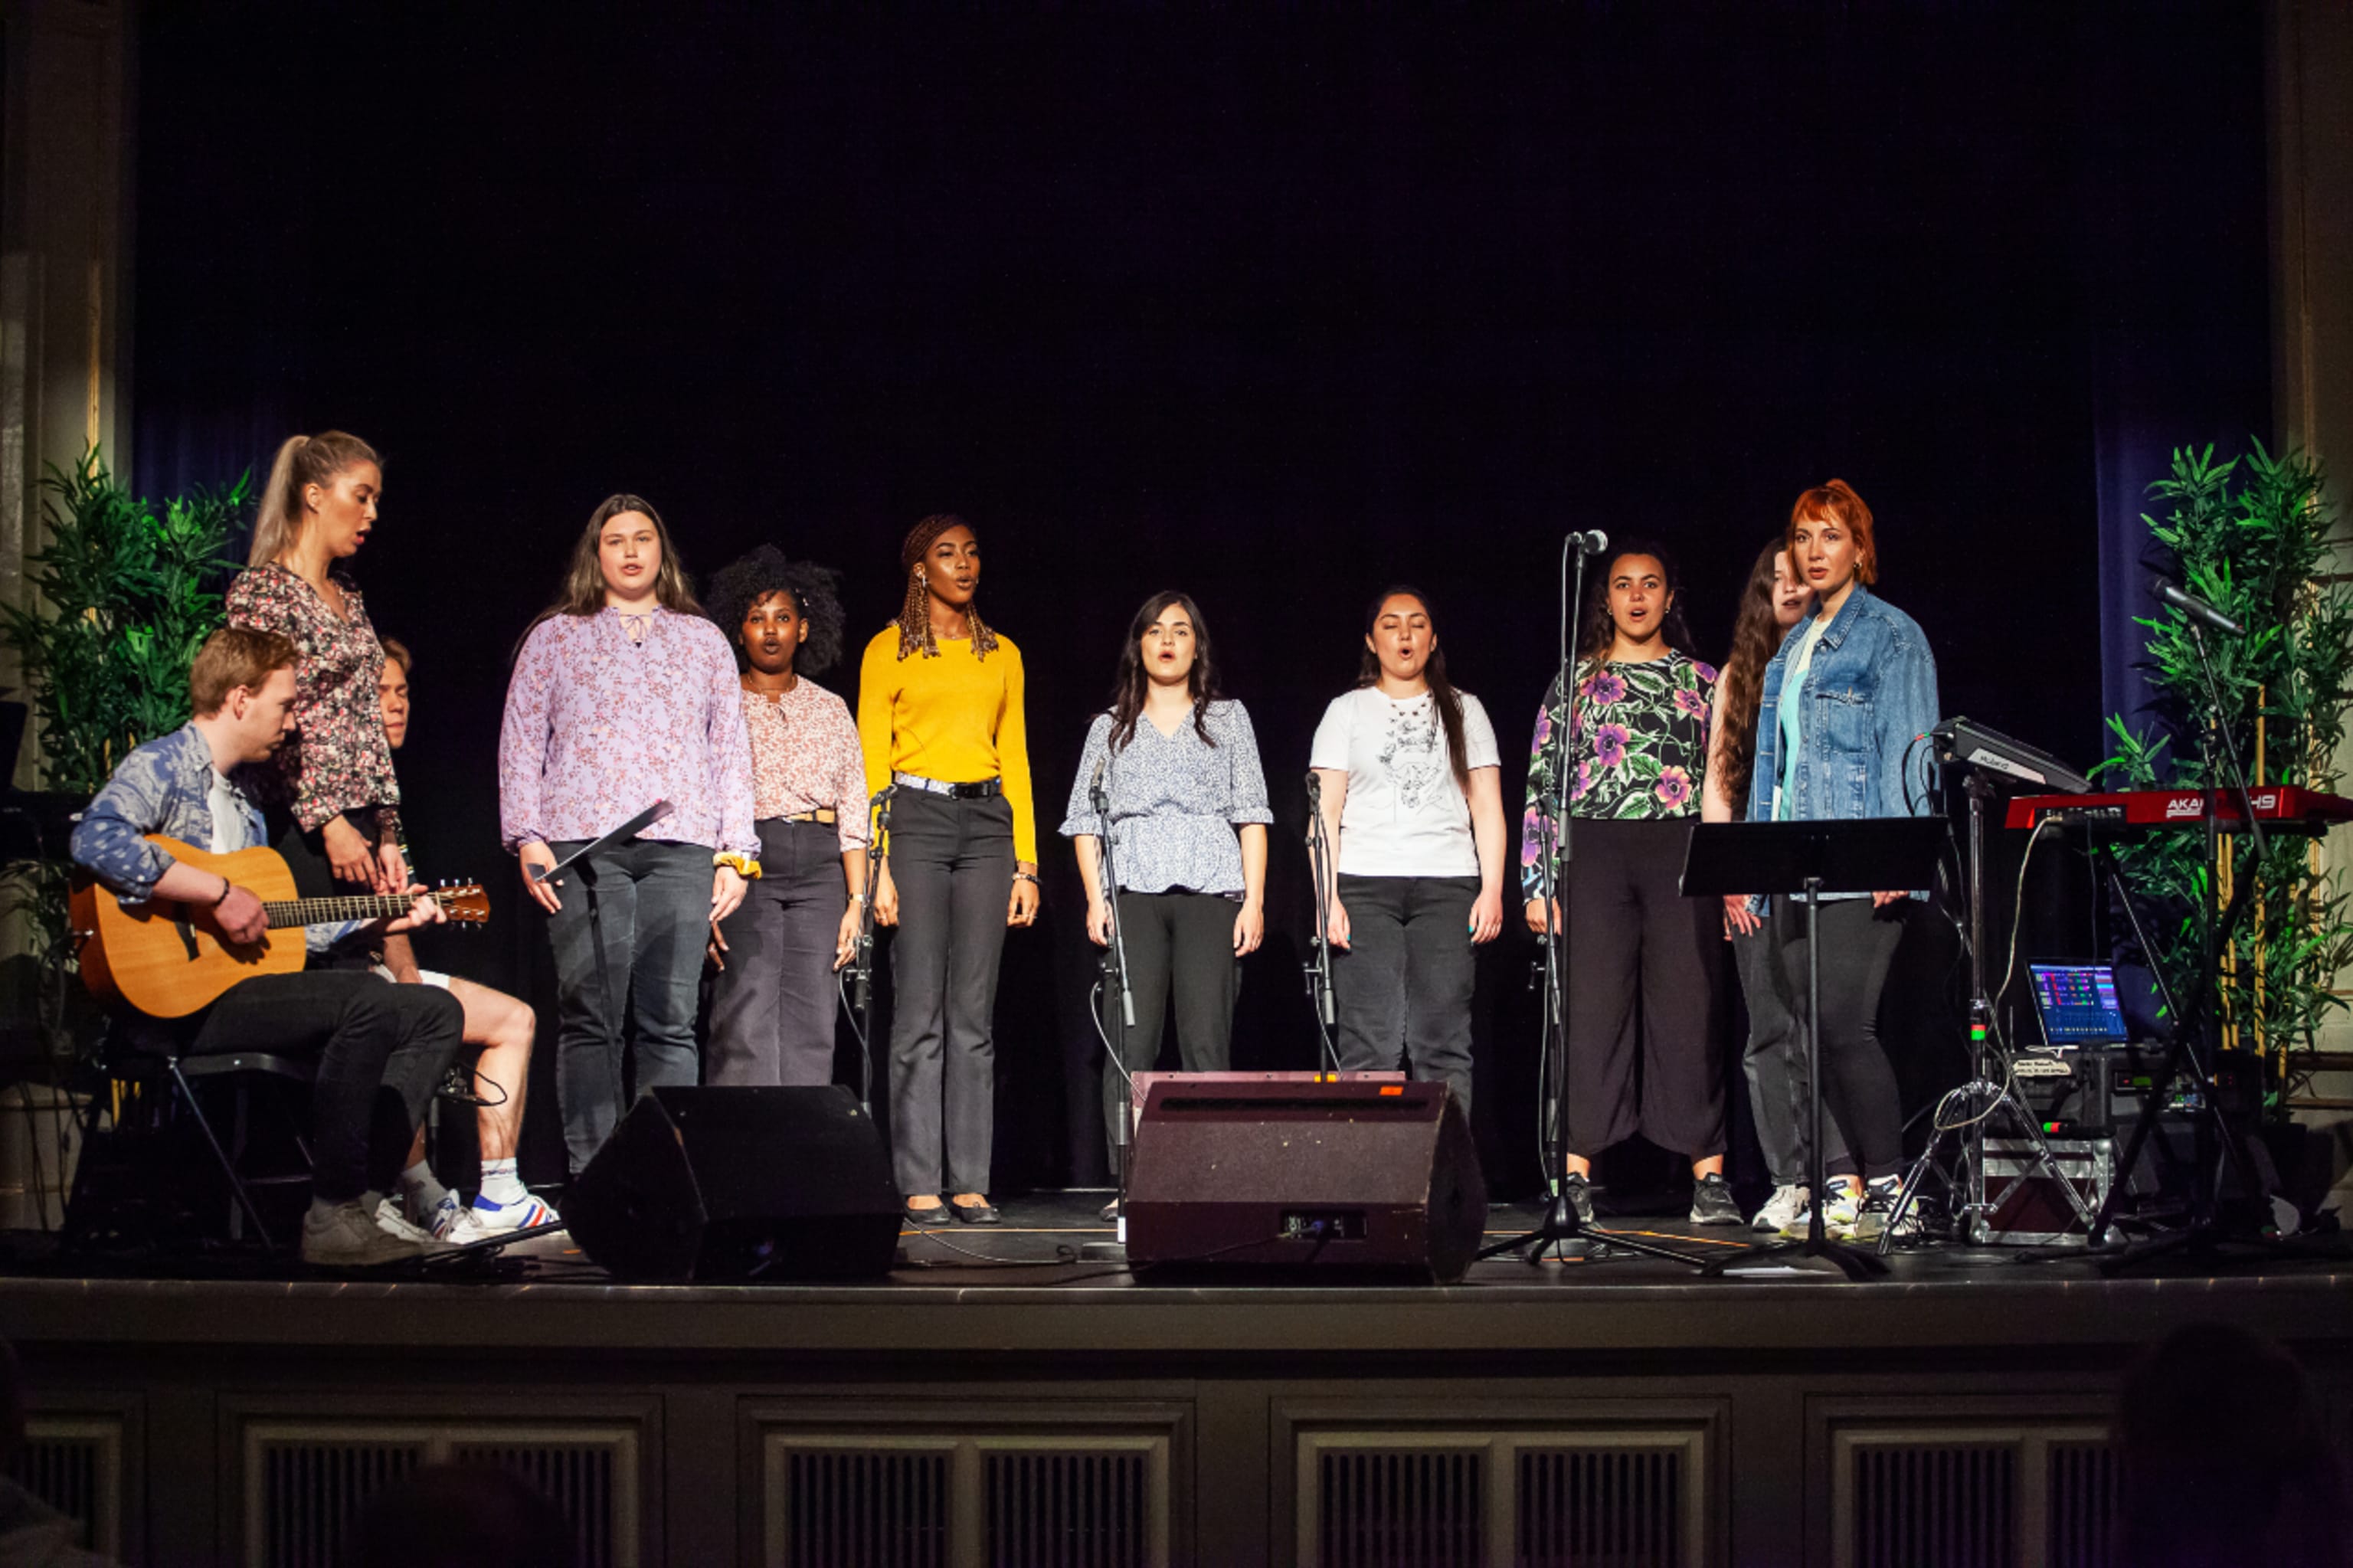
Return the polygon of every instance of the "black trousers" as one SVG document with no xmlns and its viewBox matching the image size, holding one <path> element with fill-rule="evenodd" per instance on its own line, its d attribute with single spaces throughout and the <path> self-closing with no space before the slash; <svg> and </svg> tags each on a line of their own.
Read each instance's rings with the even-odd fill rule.
<svg viewBox="0 0 2353 1568">
<path fill-rule="evenodd" d="M 1472 1091 L 1471 1010 L 1476 978 L 1475 953 L 1467 927 L 1481 887 L 1480 877 L 1355 876 L 1344 874 L 1336 878 L 1337 893 L 1350 922 L 1350 947 L 1333 955 L 1338 1057 L 1343 1071 L 1392 1070 L 1408 1062 L 1416 1080 L 1445 1082 L 1468 1118 Z"/>
<path fill-rule="evenodd" d="M 1725 1147 L 1723 1071 L 1714 1006 L 1722 940 L 1721 900 L 1684 897 L 1677 887 L 1691 821 L 1578 820 L 1574 825 L 1565 904 L 1570 926 L 1568 987 L 1567 1123 L 1569 1151 L 1589 1159 L 1640 1131 L 1653 1143 L 1695 1160 L 1723 1154 Z"/>
<path fill-rule="evenodd" d="M 365 969 L 332 969 L 254 977 L 237 983 L 196 1024 L 186 1054 L 197 1056 L 243 1051 L 313 1059 L 317 1069 L 311 1096 L 314 1154 L 313 1193 L 327 1202 L 347 1202 L 370 1190 L 388 1190 L 446 1067 L 462 1043 L 463 1008 L 448 992 L 437 987 L 395 984 Z"/>
<path fill-rule="evenodd" d="M 1878 1035 L 1877 1020 L 1882 991 L 1903 929 L 1904 903 L 1879 911 L 1866 896 L 1821 903 L 1819 915 L 1821 1011 L 1819 1046 L 1825 1117 L 1833 1117 L 1867 1180 L 1893 1174 L 1902 1167 L 1902 1118 L 1899 1087 Z M 1810 1091 L 1801 1057 L 1809 1008 L 1807 911 L 1794 897 L 1774 897 L 1767 929 L 1776 949 L 1799 1044 L 1791 1058 L 1795 1099 L 1803 1106 Z M 1799 1129 L 1800 1156 L 1806 1148 Z"/>
<path fill-rule="evenodd" d="M 899 924 L 892 944 L 891 1101 L 895 1178 L 903 1195 L 989 1190 L 994 1115 L 993 1013 L 1015 864 L 1010 804 L 1000 795 L 968 800 L 902 789 L 892 805 L 888 865 L 899 897 Z"/>
<path fill-rule="evenodd" d="M 1122 1059 L 1128 1074 L 1151 1071 L 1158 1062 L 1170 995 L 1173 988 L 1180 1064 L 1186 1072 L 1223 1071 L 1229 1065 L 1233 1013 L 1240 987 L 1240 966 L 1233 952 L 1233 929 L 1240 903 L 1217 895 L 1180 891 L 1145 895 L 1123 890 L 1118 895 L 1118 910 L 1136 1022 L 1125 1031 Z M 1107 1065 L 1103 1076 L 1103 1101 L 1107 1139 L 1115 1167 L 1117 1140 L 1112 1129 L 1130 1094 L 1125 1075 Z M 1103 1031 L 1116 1047 L 1124 1041 L 1117 1002 L 1106 995 Z"/>
<path fill-rule="evenodd" d="M 756 821 L 763 876 L 748 885 L 744 901 L 719 927 L 727 946 L 723 968 L 712 980 L 710 1036 L 705 1053 L 705 1083 L 720 1086 L 824 1086 L 832 1083 L 838 994 L 834 969 L 838 933 L 849 900 L 838 831 L 833 824 L 774 818 Z"/>
</svg>

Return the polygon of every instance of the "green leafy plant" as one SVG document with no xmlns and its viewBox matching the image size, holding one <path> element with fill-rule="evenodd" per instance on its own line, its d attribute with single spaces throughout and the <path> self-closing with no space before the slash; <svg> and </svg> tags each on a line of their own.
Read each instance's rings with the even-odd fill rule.
<svg viewBox="0 0 2353 1568">
<path fill-rule="evenodd" d="M 223 591 L 235 565 L 227 542 L 251 499 L 249 474 L 227 490 L 203 490 L 157 504 L 131 495 L 92 448 L 72 471 L 49 465 L 39 485 L 48 544 L 27 560 L 42 602 L 33 610 L 0 606 L 0 638 L 18 654 L 39 748 L 39 784 L 49 790 L 94 793 L 130 748 L 185 724 L 191 711 L 186 675 L 195 650 L 224 621 Z M 44 952 L 65 930 L 66 865 L 42 860 L 8 868 L 17 896 L 31 911 Z"/>
<path fill-rule="evenodd" d="M 2353 670 L 2353 588 L 2327 573 L 2335 519 L 2322 501 L 2319 468 L 2295 451 L 2274 458 L 2257 441 L 2251 455 L 2216 462 L 2213 449 L 2175 450 L 2169 476 L 2149 489 L 2171 505 L 2163 522 L 2143 514 L 2153 539 L 2177 560 L 2190 590 L 2246 628 L 2244 637 L 2205 636 L 2224 717 L 2253 785 L 2296 785 L 2334 793 L 2341 787 L 2333 761 L 2345 734 Z M 2327 1012 L 2347 1004 L 2331 988 L 2353 958 L 2353 904 L 2340 876 L 2322 874 L 2311 840 L 2285 832 L 2270 835 L 2261 865 L 2249 866 L 2241 841 L 2236 873 L 2256 878 L 2235 938 L 2223 957 L 2219 1017 L 2230 1041 L 2282 1056 L 2308 1050 Z M 2228 788 L 2228 764 L 2202 741 L 2210 697 L 2189 618 L 2171 607 L 2137 622 L 2150 630 L 2146 667 L 2158 697 L 2159 730 L 2139 734 L 2111 715 L 2112 756 L 2101 768 L 2122 789 Z M 2119 853 L 2128 885 L 2160 914 L 2151 958 L 2186 1006 L 2202 961 L 2203 914 L 2228 900 L 2233 861 L 2208 863 L 2203 836 L 2181 832 L 2131 840 Z"/>
</svg>

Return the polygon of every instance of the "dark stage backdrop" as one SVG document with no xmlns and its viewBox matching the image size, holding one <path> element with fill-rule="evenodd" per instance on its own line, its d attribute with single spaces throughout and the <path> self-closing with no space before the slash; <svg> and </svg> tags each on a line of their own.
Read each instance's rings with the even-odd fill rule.
<svg viewBox="0 0 2353 1568">
<path fill-rule="evenodd" d="M 1130 612 L 1148 591 L 1178 585 L 1203 603 L 1229 687 L 1253 712 L 1278 807 L 1269 945 L 1247 968 L 1239 1065 L 1312 1065 L 1299 966 L 1307 922 L 1299 775 L 1321 706 L 1352 682 L 1366 599 L 1394 579 L 1429 588 L 1454 675 L 1497 719 L 1515 817 L 1529 722 L 1550 668 L 1558 538 L 1572 526 L 1659 535 L 1683 557 L 1692 624 L 1717 658 L 1744 571 L 1801 487 L 1842 475 L 1879 513 L 1884 594 L 1921 620 L 1939 654 L 1945 705 L 2080 758 L 2099 752 L 2101 503 L 2125 347 L 2180 372 L 2176 334 L 2197 334 L 2191 387 L 2263 385 L 2261 55 L 2253 7 L 1781 5 L 1701 13 L 1611 5 L 1371 25 L 1311 14 L 750 17 L 712 6 L 688 19 L 409 4 L 359 7 L 144 6 L 140 41 L 135 474 L 149 493 L 232 478 L 293 429 L 353 429 L 388 455 L 385 518 L 356 567 L 378 626 L 417 649 L 417 726 L 401 767 L 423 868 L 491 879 L 504 916 L 483 940 L 435 939 L 439 959 L 546 1002 L 543 940 L 497 847 L 494 752 L 508 653 L 596 502 L 620 488 L 653 498 L 702 575 L 761 540 L 844 568 L 859 639 L 892 611 L 900 534 L 925 512 L 960 510 L 985 541 L 984 610 L 1025 649 L 1048 898 L 1039 929 L 1009 938 L 999 1012 L 1000 1187 L 1092 1174 L 1100 1165 L 1076 872 L 1052 831 Z M 1515 933 L 1482 962 L 1478 1132 L 1505 1186 L 1534 1176 L 1532 943 Z M 2254 406 L 2196 407 L 2189 437 L 2262 427 Z M 2179 257 L 2208 291 L 2113 286 L 2170 278 Z M 558 1160 L 541 1091 L 533 1169 Z"/>
</svg>

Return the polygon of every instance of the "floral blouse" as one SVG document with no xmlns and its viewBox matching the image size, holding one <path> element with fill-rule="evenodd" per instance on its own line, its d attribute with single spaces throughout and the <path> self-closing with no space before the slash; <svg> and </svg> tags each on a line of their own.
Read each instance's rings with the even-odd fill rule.
<svg viewBox="0 0 2353 1568">
<path fill-rule="evenodd" d="M 864 763 L 859 735 L 843 699 L 800 675 L 790 691 L 773 696 L 747 691 L 742 700 L 751 746 L 755 821 L 788 817 L 826 809 L 835 811 L 839 847 L 845 853 L 865 848 L 869 838 Z"/>
<path fill-rule="evenodd" d="M 269 761 L 256 769 L 265 804 L 290 807 L 299 827 L 312 832 L 340 812 L 377 807 L 381 836 L 396 840 L 400 831 L 396 809 L 400 798 L 377 692 L 385 656 L 358 590 L 339 570 L 334 577 L 343 590 L 347 618 L 339 618 L 309 582 L 289 568 L 272 562 L 241 572 L 225 599 L 230 624 L 284 635 L 297 647 L 295 732 Z"/>
<path fill-rule="evenodd" d="M 1578 733 L 1569 738 L 1577 768 L 1567 792 L 1571 814 L 1578 819 L 1638 820 L 1675 819 L 1697 815 L 1704 782 L 1715 669 L 1677 651 L 1654 661 L 1580 664 Z M 1541 885 L 1543 846 L 1550 841 L 1555 727 L 1566 720 L 1556 677 L 1535 720 L 1522 832 L 1522 882 L 1530 897 Z"/>
</svg>

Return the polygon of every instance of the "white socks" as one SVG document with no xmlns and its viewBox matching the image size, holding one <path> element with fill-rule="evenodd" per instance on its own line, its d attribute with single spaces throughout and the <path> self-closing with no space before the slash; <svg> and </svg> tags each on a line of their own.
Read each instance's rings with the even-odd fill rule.
<svg viewBox="0 0 2353 1568">
<path fill-rule="evenodd" d="M 512 1157 L 502 1160 L 482 1161 L 480 1196 L 501 1206 L 527 1201 L 531 1194 L 519 1177 L 516 1160 Z"/>
<path fill-rule="evenodd" d="M 413 1220 L 419 1220 L 434 1212 L 447 1194 L 447 1190 L 436 1178 L 424 1160 L 420 1160 L 406 1168 L 401 1173 L 399 1180 L 408 1213 Z"/>
</svg>

